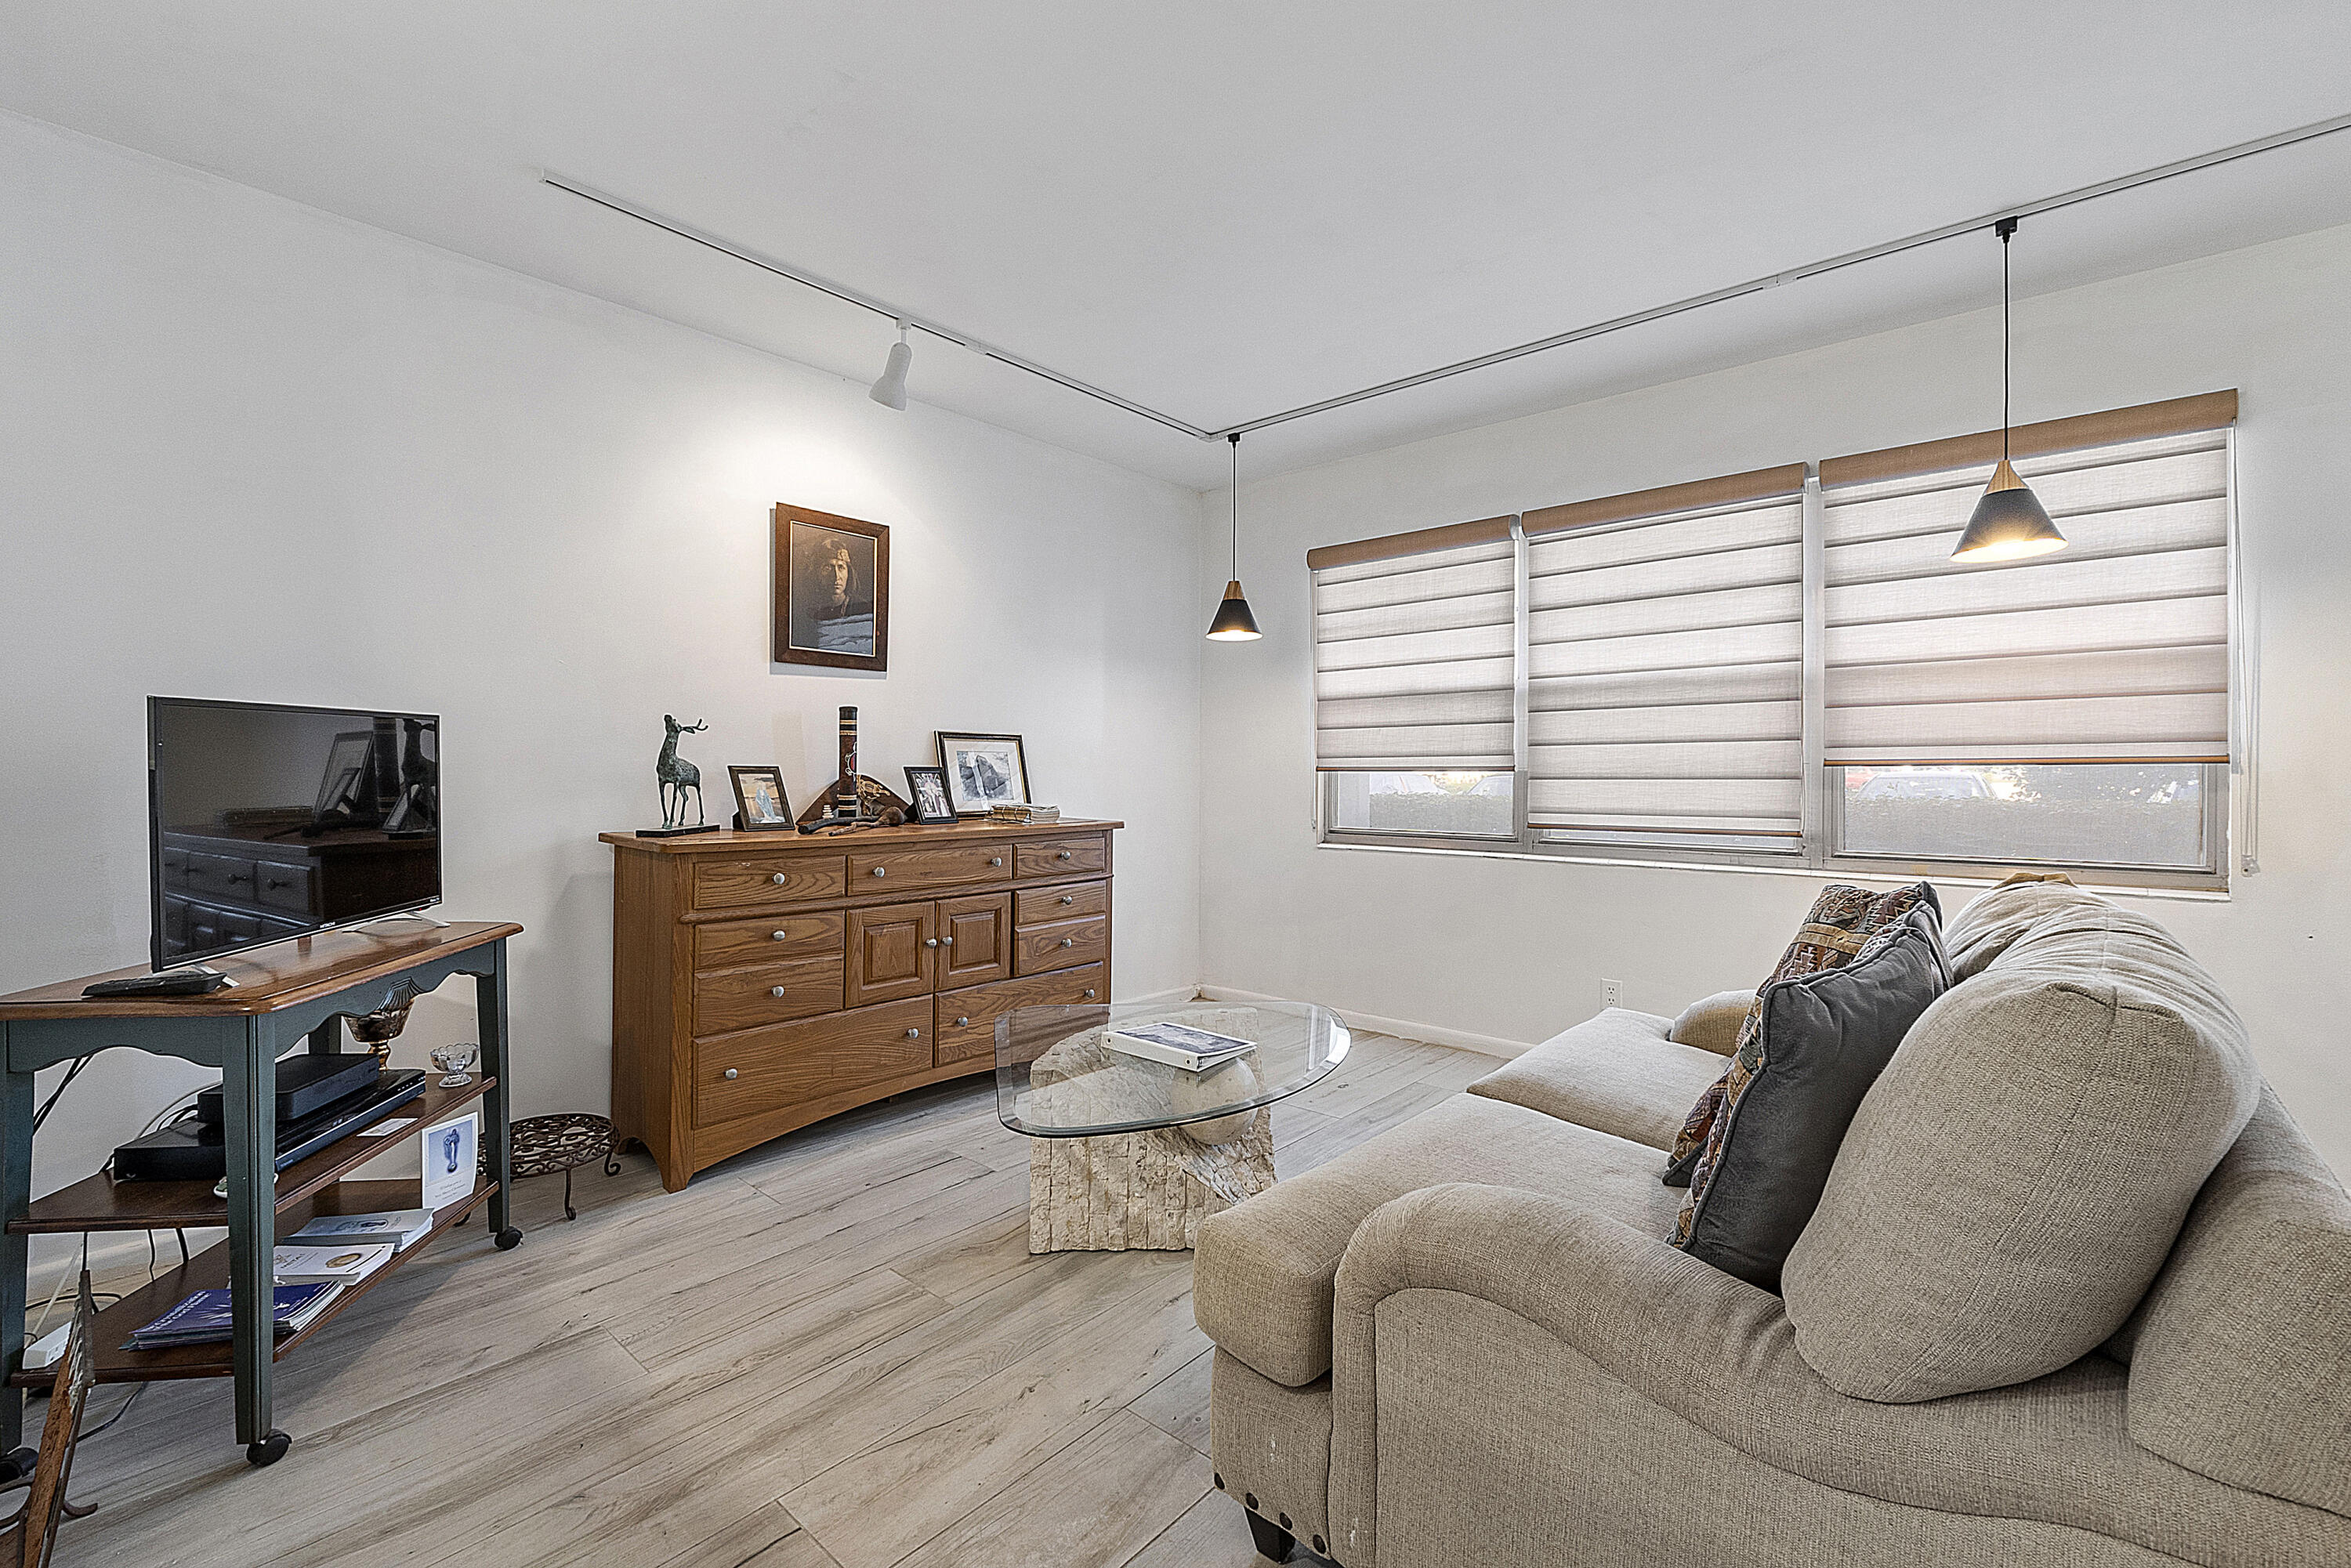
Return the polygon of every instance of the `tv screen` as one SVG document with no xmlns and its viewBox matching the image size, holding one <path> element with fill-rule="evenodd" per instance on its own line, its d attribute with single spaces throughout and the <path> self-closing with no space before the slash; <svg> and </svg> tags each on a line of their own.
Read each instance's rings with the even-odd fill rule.
<svg viewBox="0 0 2351 1568">
<path fill-rule="evenodd" d="M 149 702 L 150 826 L 153 964 L 160 968 L 437 903 L 441 895 L 438 717 L 428 715 L 150 697 Z"/>
</svg>

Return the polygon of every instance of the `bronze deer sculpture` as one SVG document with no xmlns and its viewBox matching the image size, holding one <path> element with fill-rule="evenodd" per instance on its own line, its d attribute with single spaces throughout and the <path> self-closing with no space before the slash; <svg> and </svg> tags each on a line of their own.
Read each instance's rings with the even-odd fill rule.
<svg viewBox="0 0 2351 1568">
<path fill-rule="evenodd" d="M 681 735 L 698 733 L 707 728 L 706 719 L 683 727 L 673 716 L 664 715 L 667 734 L 656 763 L 656 773 L 663 803 L 664 828 L 685 827 L 684 816 L 686 790 L 694 791 L 697 825 L 705 820 L 699 770 L 695 765 L 679 758 L 677 748 Z"/>
</svg>

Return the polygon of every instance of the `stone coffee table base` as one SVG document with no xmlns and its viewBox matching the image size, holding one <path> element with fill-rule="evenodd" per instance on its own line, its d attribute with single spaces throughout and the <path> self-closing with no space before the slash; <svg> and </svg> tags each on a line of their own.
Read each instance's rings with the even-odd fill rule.
<svg viewBox="0 0 2351 1568">
<path fill-rule="evenodd" d="M 1214 1146 L 1198 1145 L 1180 1127 L 1082 1138 L 1037 1138 L 1030 1144 L 1030 1253 L 1070 1250 L 1191 1249 L 1204 1218 L 1274 1184 L 1270 1105 L 1249 1113 L 1249 1127 L 1238 1136 Z"/>
</svg>

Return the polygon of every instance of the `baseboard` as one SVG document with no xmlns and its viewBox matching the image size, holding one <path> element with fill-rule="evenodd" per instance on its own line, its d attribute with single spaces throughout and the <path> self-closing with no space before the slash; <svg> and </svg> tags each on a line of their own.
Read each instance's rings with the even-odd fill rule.
<svg viewBox="0 0 2351 1568">
<path fill-rule="evenodd" d="M 1429 1023 L 1389 1018 L 1343 1007 L 1330 1009 L 1352 1027 L 1420 1041 L 1451 1047 L 1506 1060 L 1532 1050 L 1532 1042 L 1509 1040 Z M 1200 997 L 1219 1001 L 1253 1002 L 1286 999 L 1233 988 L 1205 985 L 1198 988 Z"/>
<path fill-rule="evenodd" d="M 1183 986 L 1137 996 L 1114 998 L 1115 1005 L 1164 1005 L 1168 1003 L 1197 999 L 1203 993 L 1198 986 Z"/>
</svg>

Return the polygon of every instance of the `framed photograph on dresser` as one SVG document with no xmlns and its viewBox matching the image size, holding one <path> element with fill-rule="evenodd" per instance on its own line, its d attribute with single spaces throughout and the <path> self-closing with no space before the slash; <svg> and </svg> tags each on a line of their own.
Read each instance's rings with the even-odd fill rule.
<svg viewBox="0 0 2351 1568">
<path fill-rule="evenodd" d="M 1020 736 L 937 731 L 936 742 L 951 805 L 958 816 L 985 816 L 997 804 L 1029 804 L 1030 796 Z"/>
<path fill-rule="evenodd" d="M 731 766 L 727 768 L 737 806 L 739 831 L 789 831 L 796 824 L 779 769 L 772 766 Z"/>
<path fill-rule="evenodd" d="M 945 769 L 939 767 L 925 766 L 907 766 L 905 771 L 909 786 L 908 800 L 913 810 L 910 820 L 922 823 L 954 822 L 957 815 L 950 800 Z"/>
</svg>

